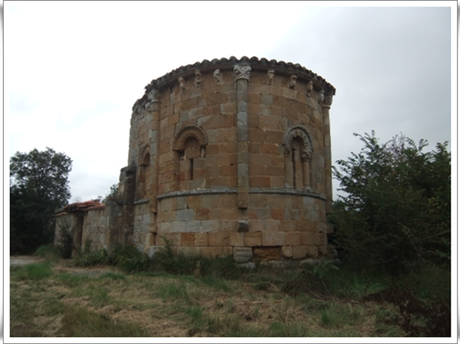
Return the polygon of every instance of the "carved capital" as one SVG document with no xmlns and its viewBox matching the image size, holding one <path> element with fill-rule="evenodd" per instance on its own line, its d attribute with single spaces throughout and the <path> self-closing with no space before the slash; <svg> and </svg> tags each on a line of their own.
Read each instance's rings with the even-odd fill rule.
<svg viewBox="0 0 460 344">
<path fill-rule="evenodd" d="M 284 156 L 285 158 L 289 158 L 291 154 L 291 150 L 287 147 L 284 147 Z"/>
<path fill-rule="evenodd" d="M 304 162 L 309 162 L 311 159 L 311 153 L 305 150 L 303 151 L 301 151 L 301 161 Z"/>
<path fill-rule="evenodd" d="M 234 68 L 234 78 L 235 82 L 238 80 L 243 79 L 248 81 L 249 82 L 251 67 L 249 66 L 235 65 Z"/>
</svg>

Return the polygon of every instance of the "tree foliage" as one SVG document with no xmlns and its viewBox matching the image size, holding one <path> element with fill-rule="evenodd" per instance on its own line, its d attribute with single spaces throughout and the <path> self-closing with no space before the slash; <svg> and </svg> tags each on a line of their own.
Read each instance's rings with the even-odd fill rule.
<svg viewBox="0 0 460 344">
<path fill-rule="evenodd" d="M 427 262 L 447 265 L 450 261 L 451 177 L 450 154 L 447 150 L 447 142 L 442 144 L 438 143 L 434 151 L 424 153 L 424 149 L 429 143 L 422 139 L 418 144 L 403 135 L 397 136 L 382 145 L 372 131 L 372 135 L 357 135 L 365 145 L 358 154 L 353 153 L 347 160 L 339 160 L 333 168 L 334 177 L 340 181 L 340 190 L 346 192 L 334 204 L 334 213 L 332 220 L 336 226 L 336 240 L 342 252 L 342 259 L 347 260 L 358 267 L 367 269 L 384 268 L 387 272 L 398 274 L 410 268 L 419 268 Z"/>
<path fill-rule="evenodd" d="M 10 160 L 10 232 L 11 254 L 19 253 L 26 254 L 34 252 L 38 246 L 52 242 L 54 234 L 54 222 L 55 210 L 66 205 L 70 197 L 68 175 L 71 170 L 72 160 L 63 153 L 55 152 L 52 148 L 48 148 L 44 151 L 33 150 L 28 153 L 17 152 Z"/>
</svg>

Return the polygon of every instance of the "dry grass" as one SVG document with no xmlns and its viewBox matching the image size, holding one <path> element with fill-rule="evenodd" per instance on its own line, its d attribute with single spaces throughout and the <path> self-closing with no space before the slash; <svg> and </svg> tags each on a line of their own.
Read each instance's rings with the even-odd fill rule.
<svg viewBox="0 0 460 344">
<path fill-rule="evenodd" d="M 358 336 L 362 337 L 383 336 L 400 336 L 405 334 L 396 326 L 384 322 L 392 313 L 382 316 L 382 306 L 372 302 L 354 302 L 335 299 L 325 300 L 304 293 L 296 296 L 289 296 L 274 284 L 268 283 L 263 284 L 213 278 L 197 278 L 185 275 L 151 274 L 126 275 L 112 268 L 100 267 L 85 269 L 72 267 L 68 262 L 51 264 L 52 274 L 36 279 L 29 279 L 24 267 L 11 269 L 10 299 L 11 303 L 10 332 L 11 337 L 47 336 L 122 337 L 188 337 L 192 336 L 247 337 L 313 337 Z"/>
</svg>

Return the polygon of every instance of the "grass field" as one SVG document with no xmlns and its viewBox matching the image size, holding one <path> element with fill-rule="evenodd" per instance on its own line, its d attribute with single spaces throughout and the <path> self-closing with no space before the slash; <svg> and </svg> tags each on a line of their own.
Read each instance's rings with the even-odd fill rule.
<svg viewBox="0 0 460 344">
<path fill-rule="evenodd" d="M 369 280 L 365 282 L 354 279 L 342 280 L 341 284 L 324 284 L 321 278 L 311 278 L 307 283 L 305 278 L 320 275 L 318 271 L 309 270 L 309 275 L 304 271 L 279 271 L 275 269 L 259 267 L 255 270 L 241 272 L 229 279 L 217 274 L 172 274 L 161 270 L 127 273 L 112 266 L 77 267 L 72 260 L 45 260 L 41 262 L 19 267 L 12 267 L 10 271 L 10 337 L 219 337 L 396 337 L 410 335 L 404 328 L 404 320 L 395 304 L 369 297 L 385 289 L 383 282 Z M 415 317 L 410 324 L 423 330 L 427 325 L 427 319 Z"/>
</svg>

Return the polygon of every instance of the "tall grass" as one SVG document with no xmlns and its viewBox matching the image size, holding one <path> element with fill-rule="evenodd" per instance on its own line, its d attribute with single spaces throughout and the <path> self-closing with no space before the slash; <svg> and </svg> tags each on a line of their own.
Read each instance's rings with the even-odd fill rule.
<svg viewBox="0 0 460 344">
<path fill-rule="evenodd" d="M 148 332 L 137 324 L 124 321 L 115 321 L 108 315 L 96 313 L 75 305 L 67 305 L 63 311 L 62 324 L 62 331 L 66 337 L 148 337 Z"/>
<path fill-rule="evenodd" d="M 28 279 L 36 281 L 50 277 L 53 273 L 49 262 L 42 262 L 40 263 L 32 263 L 24 266 L 18 267 L 12 267 L 10 271 L 11 271 L 11 278 L 19 280 L 26 280 Z"/>
</svg>

